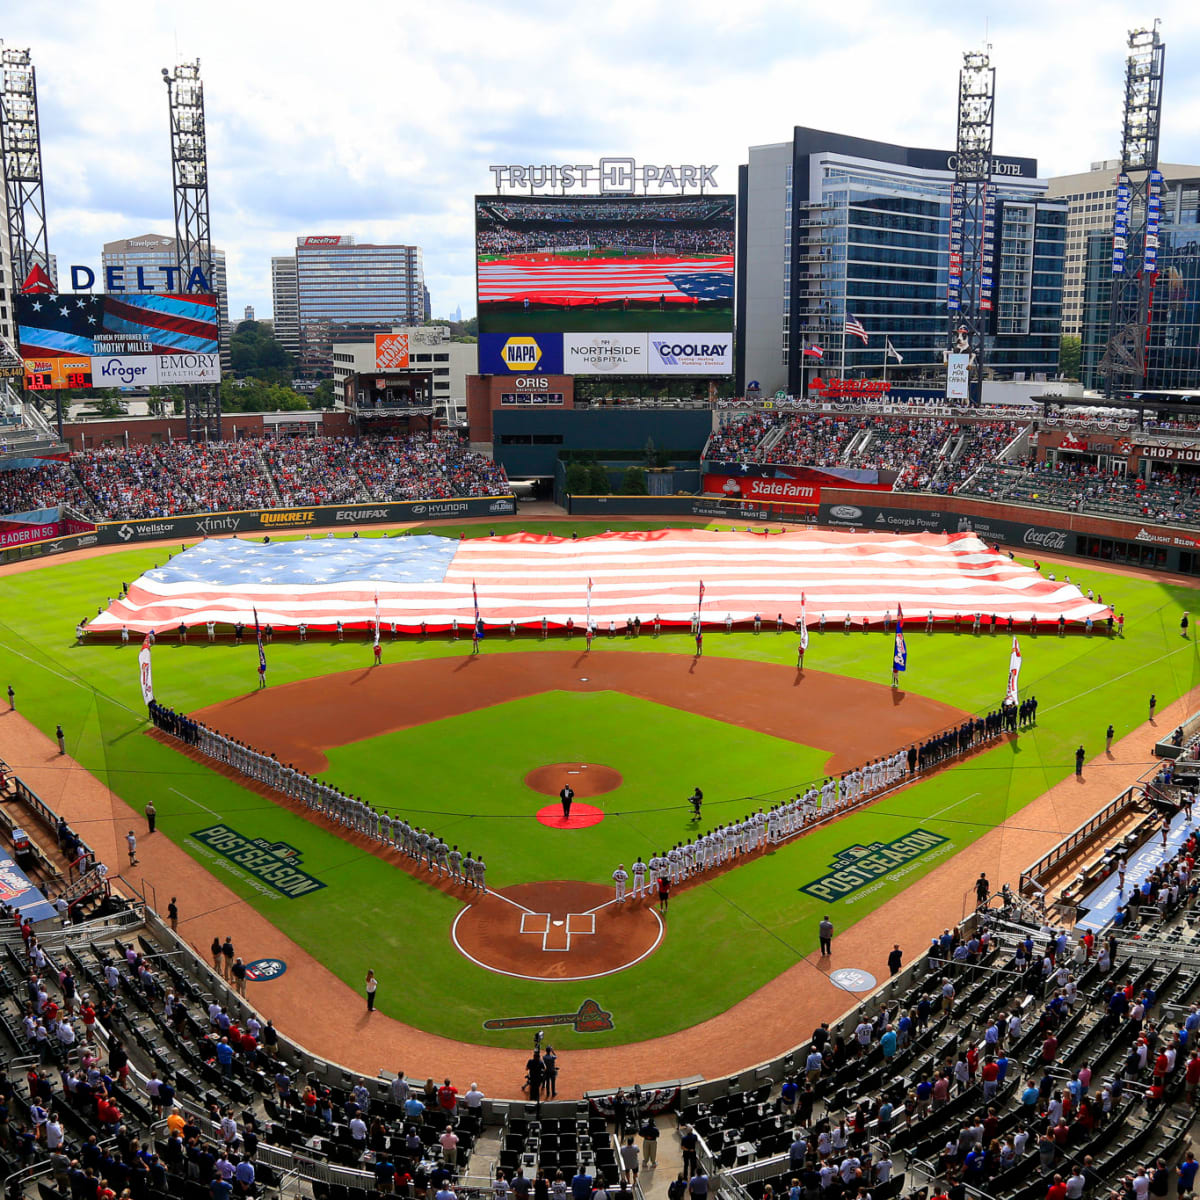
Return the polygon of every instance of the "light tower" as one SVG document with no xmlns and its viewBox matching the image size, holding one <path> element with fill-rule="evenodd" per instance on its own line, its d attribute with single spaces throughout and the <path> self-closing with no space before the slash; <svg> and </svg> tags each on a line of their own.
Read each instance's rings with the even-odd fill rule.
<svg viewBox="0 0 1200 1200">
<path fill-rule="evenodd" d="M 208 173 L 203 88 L 198 60 L 176 65 L 174 73 L 164 68 L 161 73 L 168 92 L 170 122 L 175 226 L 178 264 L 182 285 L 186 285 L 198 267 L 211 290 L 213 279 L 209 208 Z M 185 388 L 185 409 L 188 439 L 194 441 L 221 439 L 220 389 L 215 385 L 192 385 Z"/>
<path fill-rule="evenodd" d="M 3 48 L 0 52 L 0 67 L 3 79 L 0 89 L 0 145 L 2 149 L 8 224 L 7 231 L 12 264 L 12 291 L 19 288 L 35 265 L 48 272 L 50 266 L 45 210 L 40 132 L 37 99 L 36 74 L 28 49 Z"/>
<path fill-rule="evenodd" d="M 1163 177 L 1158 167 L 1163 74 L 1165 46 L 1159 37 L 1157 20 L 1153 29 L 1135 29 L 1128 35 L 1121 160 L 1113 227 L 1112 282 L 1107 345 L 1101 364 L 1107 398 L 1113 398 L 1123 385 L 1136 386 L 1145 377 L 1147 345 L 1157 270 L 1158 228 L 1161 214 Z"/>
<path fill-rule="evenodd" d="M 964 53 L 959 78 L 957 133 L 951 204 L 950 248 L 947 297 L 949 353 L 967 354 L 977 399 L 984 369 L 985 338 L 990 324 L 993 301 L 993 276 L 995 205 L 989 194 L 993 153 L 995 71 L 986 51 Z"/>
</svg>

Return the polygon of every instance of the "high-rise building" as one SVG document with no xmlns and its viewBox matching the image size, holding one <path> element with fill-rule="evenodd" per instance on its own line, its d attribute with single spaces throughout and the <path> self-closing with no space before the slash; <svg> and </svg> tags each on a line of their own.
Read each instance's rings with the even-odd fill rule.
<svg viewBox="0 0 1200 1200">
<path fill-rule="evenodd" d="M 255 308 L 251 305 L 245 305 L 243 320 L 252 322 L 255 321 Z"/>
<path fill-rule="evenodd" d="M 137 293 L 168 292 L 182 293 L 186 291 L 186 281 L 178 277 L 178 247 L 174 237 L 148 234 L 137 237 L 106 243 L 101 254 L 101 274 L 98 284 L 101 290 Z M 229 314 L 225 251 L 213 248 L 212 278 L 207 282 L 218 298 L 221 360 L 223 369 L 229 370 Z"/>
<path fill-rule="evenodd" d="M 432 319 L 432 309 L 430 293 L 428 287 L 423 285 L 422 289 L 423 295 L 423 320 L 427 322 Z"/>
<path fill-rule="evenodd" d="M 836 377 L 887 375 L 897 382 L 930 382 L 941 377 L 950 327 L 947 299 L 954 151 L 899 146 L 797 126 L 790 142 L 750 148 L 748 163 L 739 169 L 737 344 L 736 367 L 739 389 L 754 380 L 766 394 L 779 388 L 798 395 L 805 390 L 805 366 Z M 992 229 L 994 298 L 985 339 L 985 372 L 999 379 L 1051 377 L 1058 365 L 1066 204 L 1048 200 L 1034 159 L 995 157 L 986 215 Z M 885 357 L 889 343 L 900 360 Z M 854 333 L 860 325 L 867 341 Z"/>
<path fill-rule="evenodd" d="M 1158 230 L 1155 277 L 1146 338 L 1145 374 L 1140 378 L 1125 376 L 1119 380 L 1117 391 L 1195 390 L 1200 388 L 1200 168 L 1163 168 L 1177 173 L 1164 182 Z M 1101 366 L 1108 343 L 1112 287 L 1113 211 L 1109 206 L 1104 226 L 1087 230 L 1083 251 L 1081 342 L 1081 376 L 1086 387 L 1100 389 L 1106 385 Z M 1126 261 L 1142 265 L 1144 248 L 1141 235 L 1128 238 Z M 1129 224 L 1136 228 L 1141 213 L 1134 213 Z M 1194 172 L 1189 176 L 1178 176 L 1183 169 Z"/>
<path fill-rule="evenodd" d="M 1100 230 L 1112 237 L 1119 159 L 1093 162 L 1088 172 L 1048 178 L 1047 196 L 1065 201 L 1068 207 L 1063 303 L 1063 335 L 1081 336 L 1085 296 L 1089 234 Z M 1163 164 L 1160 168 L 1167 183 L 1200 177 L 1200 165 Z"/>
<path fill-rule="evenodd" d="M 273 257 L 271 261 L 272 275 L 273 321 L 275 338 L 284 349 L 298 359 L 300 347 L 298 291 L 296 257 L 292 255 Z"/>
<path fill-rule="evenodd" d="M 302 374 L 309 376 L 330 376 L 333 368 L 332 347 L 337 344 L 360 341 L 376 333 L 387 333 L 397 326 L 419 325 L 425 318 L 427 306 L 421 250 L 416 246 L 357 244 L 352 236 L 320 235 L 297 238 L 294 259 L 272 259 L 276 338 L 290 351 L 291 296 L 295 294 L 295 340 Z M 294 292 L 287 265 L 294 261 Z"/>
</svg>

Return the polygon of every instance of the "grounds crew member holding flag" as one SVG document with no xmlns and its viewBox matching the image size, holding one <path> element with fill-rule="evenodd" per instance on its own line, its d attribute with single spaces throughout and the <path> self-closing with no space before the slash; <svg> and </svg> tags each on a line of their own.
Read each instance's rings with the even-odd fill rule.
<svg viewBox="0 0 1200 1200">
<path fill-rule="evenodd" d="M 907 658 L 907 651 L 902 626 L 903 619 L 902 608 L 898 604 L 896 631 L 895 629 L 892 671 L 892 688 L 898 688 L 900 683 L 899 675 L 906 670 Z"/>
</svg>

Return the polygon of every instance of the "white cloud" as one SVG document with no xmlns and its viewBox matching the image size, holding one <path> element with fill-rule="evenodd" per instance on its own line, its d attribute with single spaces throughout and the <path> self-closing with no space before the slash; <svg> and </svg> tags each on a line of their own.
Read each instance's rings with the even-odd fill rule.
<svg viewBox="0 0 1200 1200">
<path fill-rule="evenodd" d="M 97 262 L 102 241 L 173 227 L 166 99 L 159 68 L 199 55 L 205 83 L 214 243 L 228 252 L 231 311 L 270 309 L 270 255 L 288 252 L 298 234 L 329 232 L 420 244 L 436 313 L 474 309 L 470 197 L 489 188 L 491 162 L 591 161 L 601 153 L 630 154 L 644 161 L 720 163 L 720 184 L 731 192 L 748 145 L 784 140 L 797 124 L 915 145 L 951 146 L 959 53 L 989 38 L 997 71 L 996 146 L 999 153 L 1036 156 L 1044 174 L 1076 171 L 1117 152 L 1125 32 L 1141 16 L 1111 2 L 1009 0 L 1001 11 L 912 0 L 859 0 L 854 5 L 766 0 L 614 0 L 602 6 L 575 0 L 442 0 L 436 5 L 349 0 L 334 6 L 303 0 L 182 5 L 131 0 L 68 0 L 53 7 L 7 2 L 3 29 L 8 45 L 32 48 L 38 72 L 51 246 L 61 264 Z M 1175 163 L 1200 159 L 1200 82 L 1192 72 L 1200 31 L 1196 6 L 1171 0 L 1157 5 L 1168 46 L 1162 157 Z"/>
</svg>

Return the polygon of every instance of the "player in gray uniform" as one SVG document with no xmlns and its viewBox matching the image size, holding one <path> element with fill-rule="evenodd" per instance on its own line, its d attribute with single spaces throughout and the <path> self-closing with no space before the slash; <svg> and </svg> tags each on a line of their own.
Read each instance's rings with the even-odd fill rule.
<svg viewBox="0 0 1200 1200">
<path fill-rule="evenodd" d="M 429 841 L 429 836 L 422 826 L 415 831 L 415 842 L 416 852 L 414 856 L 416 861 L 416 865 L 420 866 L 424 859 L 425 851 Z"/>
<path fill-rule="evenodd" d="M 485 895 L 489 893 L 486 885 L 486 865 L 481 854 L 476 863 L 475 872 L 477 888 Z"/>
<path fill-rule="evenodd" d="M 456 844 L 451 847 L 447 857 L 450 875 L 455 882 L 462 883 L 462 868 L 463 856 Z"/>
<path fill-rule="evenodd" d="M 450 874 L 449 861 L 448 857 L 449 853 L 449 846 L 439 837 L 435 850 L 439 877 Z"/>
<path fill-rule="evenodd" d="M 474 888 L 475 884 L 475 875 L 476 861 L 469 850 L 463 860 L 463 884 L 469 888 Z"/>
<path fill-rule="evenodd" d="M 437 848 L 440 843 L 438 836 L 431 830 L 425 846 L 425 862 L 430 872 L 436 871 Z"/>
</svg>

